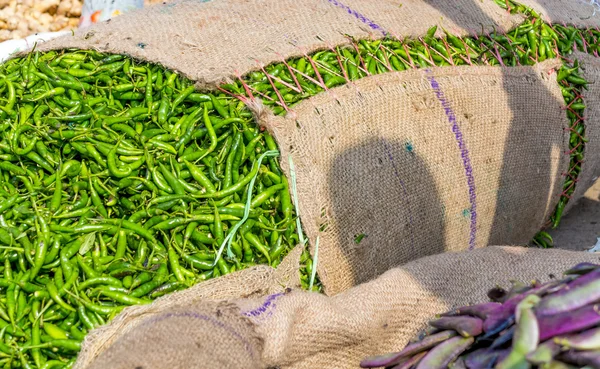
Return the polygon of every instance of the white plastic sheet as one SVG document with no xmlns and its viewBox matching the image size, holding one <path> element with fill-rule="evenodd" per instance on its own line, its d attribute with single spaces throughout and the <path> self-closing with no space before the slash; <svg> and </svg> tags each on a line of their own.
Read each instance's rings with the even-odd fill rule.
<svg viewBox="0 0 600 369">
<path fill-rule="evenodd" d="M 63 31 L 59 32 L 55 32 L 37 33 L 29 36 L 23 39 L 10 40 L 0 43 L 0 63 L 1 63 L 10 58 L 14 54 L 22 51 L 31 50 L 35 45 L 52 39 L 65 34 L 69 34 L 69 31 Z"/>
</svg>

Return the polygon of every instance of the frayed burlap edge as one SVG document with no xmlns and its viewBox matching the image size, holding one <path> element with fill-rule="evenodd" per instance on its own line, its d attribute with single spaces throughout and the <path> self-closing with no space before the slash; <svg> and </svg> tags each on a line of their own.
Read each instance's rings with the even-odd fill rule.
<svg viewBox="0 0 600 369">
<path fill-rule="evenodd" d="M 176 292 L 155 300 L 152 304 L 128 307 L 109 323 L 90 332 L 86 337 L 84 341 L 74 369 L 80 369 L 87 368 L 97 355 L 136 326 L 141 319 L 159 314 L 167 310 L 190 305 L 200 301 L 210 300 L 214 301 L 238 298 L 260 297 L 268 294 L 283 291 L 288 288 L 300 288 L 299 261 L 303 250 L 302 246 L 297 246 L 286 256 L 277 269 L 262 265 L 243 270 L 224 276 L 199 283 L 188 289 Z"/>
</svg>

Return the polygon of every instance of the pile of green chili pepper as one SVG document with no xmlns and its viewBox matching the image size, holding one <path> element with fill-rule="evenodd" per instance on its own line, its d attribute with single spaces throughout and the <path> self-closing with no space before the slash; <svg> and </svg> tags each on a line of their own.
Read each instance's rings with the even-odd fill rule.
<svg viewBox="0 0 600 369">
<path fill-rule="evenodd" d="M 573 192 L 584 149 L 583 101 L 580 93 L 587 83 L 578 74 L 578 64 L 567 57 L 575 49 L 597 54 L 599 31 L 544 24 L 532 10 L 511 3 L 511 10 L 526 13 L 529 20 L 511 32 L 459 38 L 449 34 L 437 39 L 435 27 L 419 40 L 356 40 L 350 45 L 268 66 L 220 88 L 220 93 L 197 93 L 190 81 L 160 67 L 118 55 L 107 55 L 92 51 L 34 52 L 25 57 L 13 59 L 0 66 L 0 274 L 0 366 L 52 368 L 72 365 L 84 334 L 114 317 L 127 305 L 145 304 L 162 295 L 255 264 L 277 265 L 288 251 L 302 240 L 287 180 L 279 167 L 277 146 L 270 134 L 258 128 L 244 102 L 258 97 L 277 114 L 284 114 L 290 106 L 335 86 L 373 74 L 432 66 L 459 65 L 531 65 L 551 57 L 564 57 L 565 64 L 557 74 L 572 126 L 571 143 L 571 169 L 552 223 L 558 225 L 563 207 Z M 309 289 L 313 269 L 312 259 L 307 250 L 302 254 L 301 283 Z M 548 238 L 540 232 L 535 241 L 547 246 Z M 312 288 L 319 291 L 318 282 Z"/>
<path fill-rule="evenodd" d="M 72 362 L 86 333 L 111 319 L 126 306 L 144 304 L 167 293 L 256 264 L 278 265 L 284 255 L 299 242 L 294 208 L 287 181 L 278 164 L 278 150 L 272 137 L 258 128 L 242 102 L 223 95 L 196 93 L 190 81 L 159 67 L 117 55 L 106 55 L 91 51 L 36 53 L 9 61 L 0 67 L 0 274 L 0 367 L 55 367 Z M 305 286 L 312 270 L 303 268 Z"/>
</svg>

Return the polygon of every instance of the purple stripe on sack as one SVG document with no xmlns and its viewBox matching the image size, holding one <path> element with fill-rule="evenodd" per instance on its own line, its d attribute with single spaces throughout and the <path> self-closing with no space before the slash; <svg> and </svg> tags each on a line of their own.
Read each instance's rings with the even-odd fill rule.
<svg viewBox="0 0 600 369">
<path fill-rule="evenodd" d="M 261 306 L 256 309 L 241 313 L 248 317 L 258 317 L 265 313 L 269 308 L 274 309 L 276 306 L 276 300 L 280 297 L 284 295 L 284 293 L 276 293 L 278 294 L 269 295 Z M 270 310 L 268 315 L 273 314 Z"/>
<path fill-rule="evenodd" d="M 472 166 L 469 153 L 455 115 L 451 108 L 449 103 L 446 99 L 438 83 L 432 75 L 430 70 L 426 69 L 427 77 L 434 92 L 437 98 L 441 104 L 450 123 L 460 150 L 469 190 L 469 197 L 471 208 L 471 220 L 470 229 L 469 250 L 475 249 L 477 219 L 476 196 L 476 192 Z"/>
<path fill-rule="evenodd" d="M 343 9 L 348 12 L 348 14 L 352 15 L 363 23 L 368 25 L 371 29 L 379 31 L 385 36 L 388 36 L 389 33 L 380 26 L 370 19 L 353 9 L 337 0 L 328 0 L 328 2 L 338 7 Z"/>
</svg>

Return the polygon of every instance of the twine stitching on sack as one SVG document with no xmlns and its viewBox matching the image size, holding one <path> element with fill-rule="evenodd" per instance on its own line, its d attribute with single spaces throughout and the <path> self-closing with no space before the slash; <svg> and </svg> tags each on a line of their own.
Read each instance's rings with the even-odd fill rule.
<svg viewBox="0 0 600 369">
<path fill-rule="evenodd" d="M 354 42 L 352 42 L 352 45 L 357 53 L 358 56 L 360 60 L 360 64 L 362 65 L 357 66 L 362 72 L 366 74 L 366 76 L 371 76 L 371 73 L 369 72 L 365 62 L 362 56 L 357 44 Z"/>
<path fill-rule="evenodd" d="M 471 219 L 469 245 L 469 250 L 473 250 L 475 247 L 477 219 L 476 194 L 475 184 L 471 162 L 468 149 L 457 121 L 456 117 L 444 95 L 438 83 L 433 76 L 430 69 L 426 69 L 427 78 L 438 100 L 441 104 L 450 123 L 460 150 L 467 181 L 469 192 L 469 197 L 471 208 Z"/>
<path fill-rule="evenodd" d="M 285 102 L 281 93 L 277 88 L 274 82 L 273 81 L 272 76 L 265 70 L 263 65 L 257 60 L 255 60 L 257 64 L 263 72 L 267 78 L 269 83 L 273 88 L 278 98 L 280 103 L 279 105 L 281 106 L 288 112 L 290 111 L 289 108 Z"/>
<path fill-rule="evenodd" d="M 282 54 L 278 53 L 276 54 L 281 57 L 281 60 L 288 70 L 293 80 L 296 85 L 297 89 L 300 93 L 303 93 L 304 91 L 295 74 L 292 70 L 292 68 Z"/>
<path fill-rule="evenodd" d="M 343 65 L 343 63 L 340 57 L 340 53 L 331 45 L 329 43 L 327 44 L 329 48 L 336 56 L 337 61 L 340 68 L 343 74 L 343 78 L 345 79 L 346 83 L 352 84 L 353 85 L 352 81 L 349 79 L 348 74 L 346 70 Z"/>
</svg>

